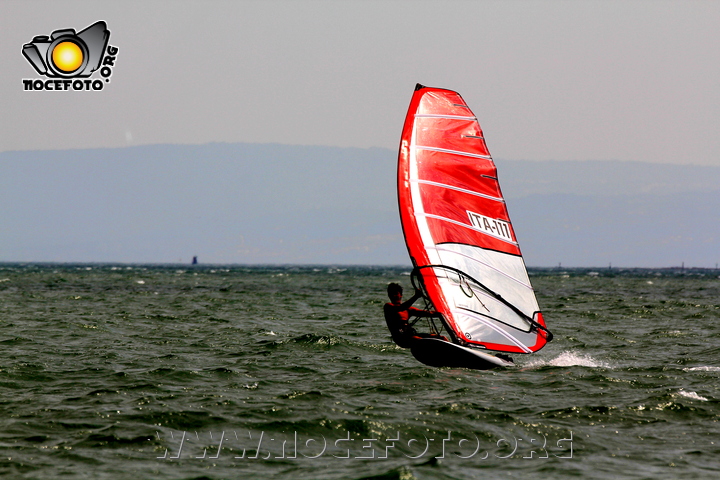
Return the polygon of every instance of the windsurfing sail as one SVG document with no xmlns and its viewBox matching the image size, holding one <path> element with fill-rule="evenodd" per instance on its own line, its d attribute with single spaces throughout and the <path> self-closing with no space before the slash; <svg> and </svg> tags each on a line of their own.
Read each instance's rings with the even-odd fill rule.
<svg viewBox="0 0 720 480">
<path fill-rule="evenodd" d="M 449 90 L 425 87 L 418 84 L 412 98 L 403 129 L 398 162 L 398 199 L 404 236 L 414 268 L 414 282 L 418 281 L 426 296 L 443 316 L 443 322 L 454 343 L 502 352 L 529 353 L 539 350 L 552 338 L 538 306 L 498 182 L 496 167 L 487 148 L 484 136 L 476 117 L 459 94 Z"/>
</svg>

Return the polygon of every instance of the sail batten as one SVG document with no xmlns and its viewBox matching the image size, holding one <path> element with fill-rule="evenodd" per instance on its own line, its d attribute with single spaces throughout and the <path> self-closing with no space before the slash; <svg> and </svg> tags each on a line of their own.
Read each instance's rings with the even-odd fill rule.
<svg viewBox="0 0 720 480">
<path fill-rule="evenodd" d="M 449 115 L 435 114 L 416 114 L 415 117 L 418 118 L 436 118 L 451 119 L 464 120 L 477 121 L 476 117 L 470 116 Z M 470 107 L 465 107 L 468 108 Z"/>
<path fill-rule="evenodd" d="M 482 197 L 493 201 L 500 202 L 504 203 L 506 201 L 503 198 L 495 197 L 478 192 L 470 190 L 455 186 L 450 185 L 437 182 L 426 180 L 415 179 L 411 181 L 420 183 L 439 187 L 453 190 L 465 193 Z"/>
<path fill-rule="evenodd" d="M 455 343 L 503 352 L 531 353 L 543 347 L 551 337 L 539 308 L 497 178 L 497 170 L 487 147 L 484 136 L 476 117 L 458 93 L 443 89 L 418 87 L 412 98 L 403 130 L 398 163 L 398 197 L 404 236 L 416 274 L 434 308 L 442 313 L 444 323 Z"/>
<path fill-rule="evenodd" d="M 455 150 L 445 149 L 423 145 L 416 145 L 415 148 L 420 150 L 435 151 L 435 152 L 448 153 L 456 155 L 471 157 L 476 158 L 491 159 L 490 155 L 484 155 L 476 154 L 468 152 Z"/>
</svg>

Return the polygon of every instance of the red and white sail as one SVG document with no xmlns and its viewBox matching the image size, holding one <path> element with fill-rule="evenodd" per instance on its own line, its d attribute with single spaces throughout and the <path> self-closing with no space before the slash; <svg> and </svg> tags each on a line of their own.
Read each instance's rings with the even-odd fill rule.
<svg viewBox="0 0 720 480">
<path fill-rule="evenodd" d="M 409 254 L 435 309 L 442 313 L 447 327 L 452 330 L 456 342 L 504 352 L 531 353 L 543 347 L 551 337 L 538 306 L 497 179 L 496 168 L 488 150 L 479 124 L 475 116 L 459 94 L 449 90 L 417 86 L 411 101 L 402 134 L 398 166 L 398 194 L 402 225 Z"/>
</svg>

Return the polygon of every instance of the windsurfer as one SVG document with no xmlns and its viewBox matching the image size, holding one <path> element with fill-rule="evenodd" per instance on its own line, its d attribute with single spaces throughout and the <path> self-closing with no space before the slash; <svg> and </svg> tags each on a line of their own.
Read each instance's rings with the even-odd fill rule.
<svg viewBox="0 0 720 480">
<path fill-rule="evenodd" d="M 415 294 L 407 301 L 403 303 L 402 298 L 403 290 L 402 286 L 396 283 L 390 283 L 387 288 L 387 293 L 390 301 L 384 305 L 384 314 L 387 325 L 396 344 L 403 348 L 409 348 L 413 340 L 423 338 L 439 338 L 447 341 L 446 337 L 437 334 L 423 333 L 417 332 L 409 323 L 410 316 L 421 317 L 440 317 L 441 313 L 434 311 L 422 310 L 412 306 L 415 301 L 422 297 L 422 292 L 415 288 Z"/>
</svg>

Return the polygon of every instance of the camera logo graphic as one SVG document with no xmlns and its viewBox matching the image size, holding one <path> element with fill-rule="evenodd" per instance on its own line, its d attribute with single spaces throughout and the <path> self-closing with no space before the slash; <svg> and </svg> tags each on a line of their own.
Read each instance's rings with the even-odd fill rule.
<svg viewBox="0 0 720 480">
<path fill-rule="evenodd" d="M 104 81 L 109 83 L 118 49 L 108 45 L 110 34 L 105 21 L 99 21 L 78 32 L 73 29 L 61 29 L 53 31 L 50 36 L 35 36 L 32 41 L 23 45 L 22 54 L 39 74 L 56 80 L 22 79 L 26 90 L 102 90 L 104 83 L 100 80 L 79 80 L 89 77 L 99 69 Z"/>
</svg>

